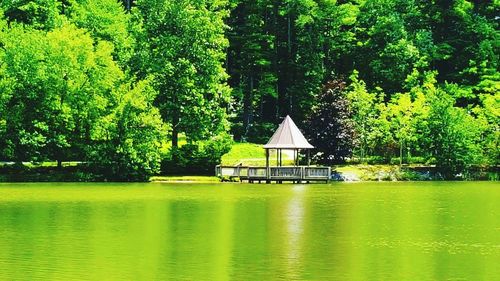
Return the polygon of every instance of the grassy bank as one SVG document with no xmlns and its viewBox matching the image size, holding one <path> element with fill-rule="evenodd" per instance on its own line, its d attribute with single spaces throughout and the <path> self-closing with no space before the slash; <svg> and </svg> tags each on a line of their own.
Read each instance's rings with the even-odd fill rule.
<svg viewBox="0 0 500 281">
<path fill-rule="evenodd" d="M 211 183 L 220 182 L 220 178 L 213 176 L 154 176 L 150 178 L 151 183 L 152 182 L 166 182 L 187 183 L 192 182 L 203 183 Z"/>
<path fill-rule="evenodd" d="M 397 165 L 377 165 L 358 164 L 354 165 L 339 165 L 332 167 L 332 171 L 336 179 L 348 181 L 417 181 L 440 180 L 444 180 L 443 176 L 435 166 L 423 165 L 413 164 L 415 165 L 405 165 L 401 166 Z M 472 167 L 468 173 L 457 175 L 456 180 L 485 180 L 494 181 L 499 180 L 499 172 L 497 168 L 487 167 Z"/>
<path fill-rule="evenodd" d="M 221 160 L 221 164 L 230 166 L 234 165 L 253 166 L 265 166 L 266 162 L 265 151 L 262 146 L 262 144 L 246 143 L 235 143 L 229 152 L 223 156 Z M 287 151 L 283 151 L 282 158 L 283 156 L 283 165 L 293 165 L 293 153 L 292 155 Z M 270 150 L 270 162 L 275 165 L 277 156 L 275 150 Z"/>
</svg>

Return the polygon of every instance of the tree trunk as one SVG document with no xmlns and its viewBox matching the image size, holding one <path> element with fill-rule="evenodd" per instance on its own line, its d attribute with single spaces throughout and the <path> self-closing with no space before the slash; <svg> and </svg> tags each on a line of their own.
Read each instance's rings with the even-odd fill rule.
<svg viewBox="0 0 500 281">
<path fill-rule="evenodd" d="M 290 12 L 288 12 L 287 19 L 287 40 L 288 54 L 290 58 L 291 56 L 291 17 Z"/>
<path fill-rule="evenodd" d="M 400 166 L 402 166 L 403 160 L 403 142 L 401 139 L 400 144 Z"/>
<path fill-rule="evenodd" d="M 253 110 L 252 106 L 253 102 L 254 80 L 253 74 L 251 74 L 249 78 L 249 91 L 245 94 L 244 101 L 243 122 L 243 127 L 244 131 L 243 132 L 242 137 L 246 138 L 248 134 L 250 125 L 251 125 L 252 121 L 252 116 Z"/>
<path fill-rule="evenodd" d="M 279 36 L 279 18 L 278 20 L 279 14 L 279 5 L 275 3 L 274 5 L 273 20 L 274 20 L 272 33 L 274 36 L 274 53 L 272 57 L 273 65 L 273 72 L 276 74 L 277 80 L 275 83 L 275 91 L 276 95 L 275 102 L 275 114 L 274 118 L 276 121 L 279 120 L 280 114 L 280 86 L 279 81 L 280 77 L 279 72 L 279 41 L 280 43 Z"/>
<path fill-rule="evenodd" d="M 408 146 L 407 148 L 407 163 L 410 164 L 411 155 L 411 151 L 409 150 L 411 150 Z"/>
<path fill-rule="evenodd" d="M 177 110 L 174 110 L 172 117 L 172 147 L 174 148 L 178 148 L 178 138 L 179 132 L 178 128 L 179 118 L 179 112 L 178 114 Z"/>
</svg>

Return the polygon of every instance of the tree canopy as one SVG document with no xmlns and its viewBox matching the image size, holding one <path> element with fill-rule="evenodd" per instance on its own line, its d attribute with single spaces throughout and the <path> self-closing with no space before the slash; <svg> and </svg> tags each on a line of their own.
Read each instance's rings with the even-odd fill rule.
<svg viewBox="0 0 500 281">
<path fill-rule="evenodd" d="M 498 16 L 500 9 L 498 1 L 349 0 L 344 1 L 296 0 L 178 0 L 123 0 L 7 0 L 0 3 L 0 158 L 12 161 L 82 161 L 122 180 L 129 178 L 145 179 L 158 171 L 162 161 L 164 171 L 177 171 L 190 161 L 211 166 L 230 145 L 231 137 L 238 141 L 265 142 L 284 116 L 291 115 L 298 124 L 306 127 L 311 140 L 321 143 L 319 153 L 335 161 L 436 164 L 448 178 L 465 171 L 472 165 L 497 165 L 500 158 L 500 93 Z"/>
</svg>

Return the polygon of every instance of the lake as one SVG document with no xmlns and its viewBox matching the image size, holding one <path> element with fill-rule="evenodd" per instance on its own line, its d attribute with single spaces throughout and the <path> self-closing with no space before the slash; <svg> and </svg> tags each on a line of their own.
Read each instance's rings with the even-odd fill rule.
<svg viewBox="0 0 500 281">
<path fill-rule="evenodd" d="M 302 185 L 151 183 L 142 184 L 94 183 L 60 183 L 0 184 L 0 280 L 500 280 L 500 184 L 496 182 L 436 182 L 402 183 L 342 183 Z"/>
</svg>

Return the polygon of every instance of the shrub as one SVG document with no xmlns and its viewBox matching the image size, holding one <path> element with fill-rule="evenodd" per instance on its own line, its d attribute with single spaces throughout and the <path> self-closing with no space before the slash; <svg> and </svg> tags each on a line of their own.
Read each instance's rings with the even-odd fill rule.
<svg viewBox="0 0 500 281">
<path fill-rule="evenodd" d="M 210 175 L 214 173 L 214 167 L 221 163 L 221 157 L 230 150 L 232 143 L 231 137 L 227 134 L 223 133 L 212 138 L 206 141 L 200 141 L 192 143 L 188 143 L 179 148 L 172 148 L 162 162 L 162 172 L 171 175 Z"/>
</svg>

